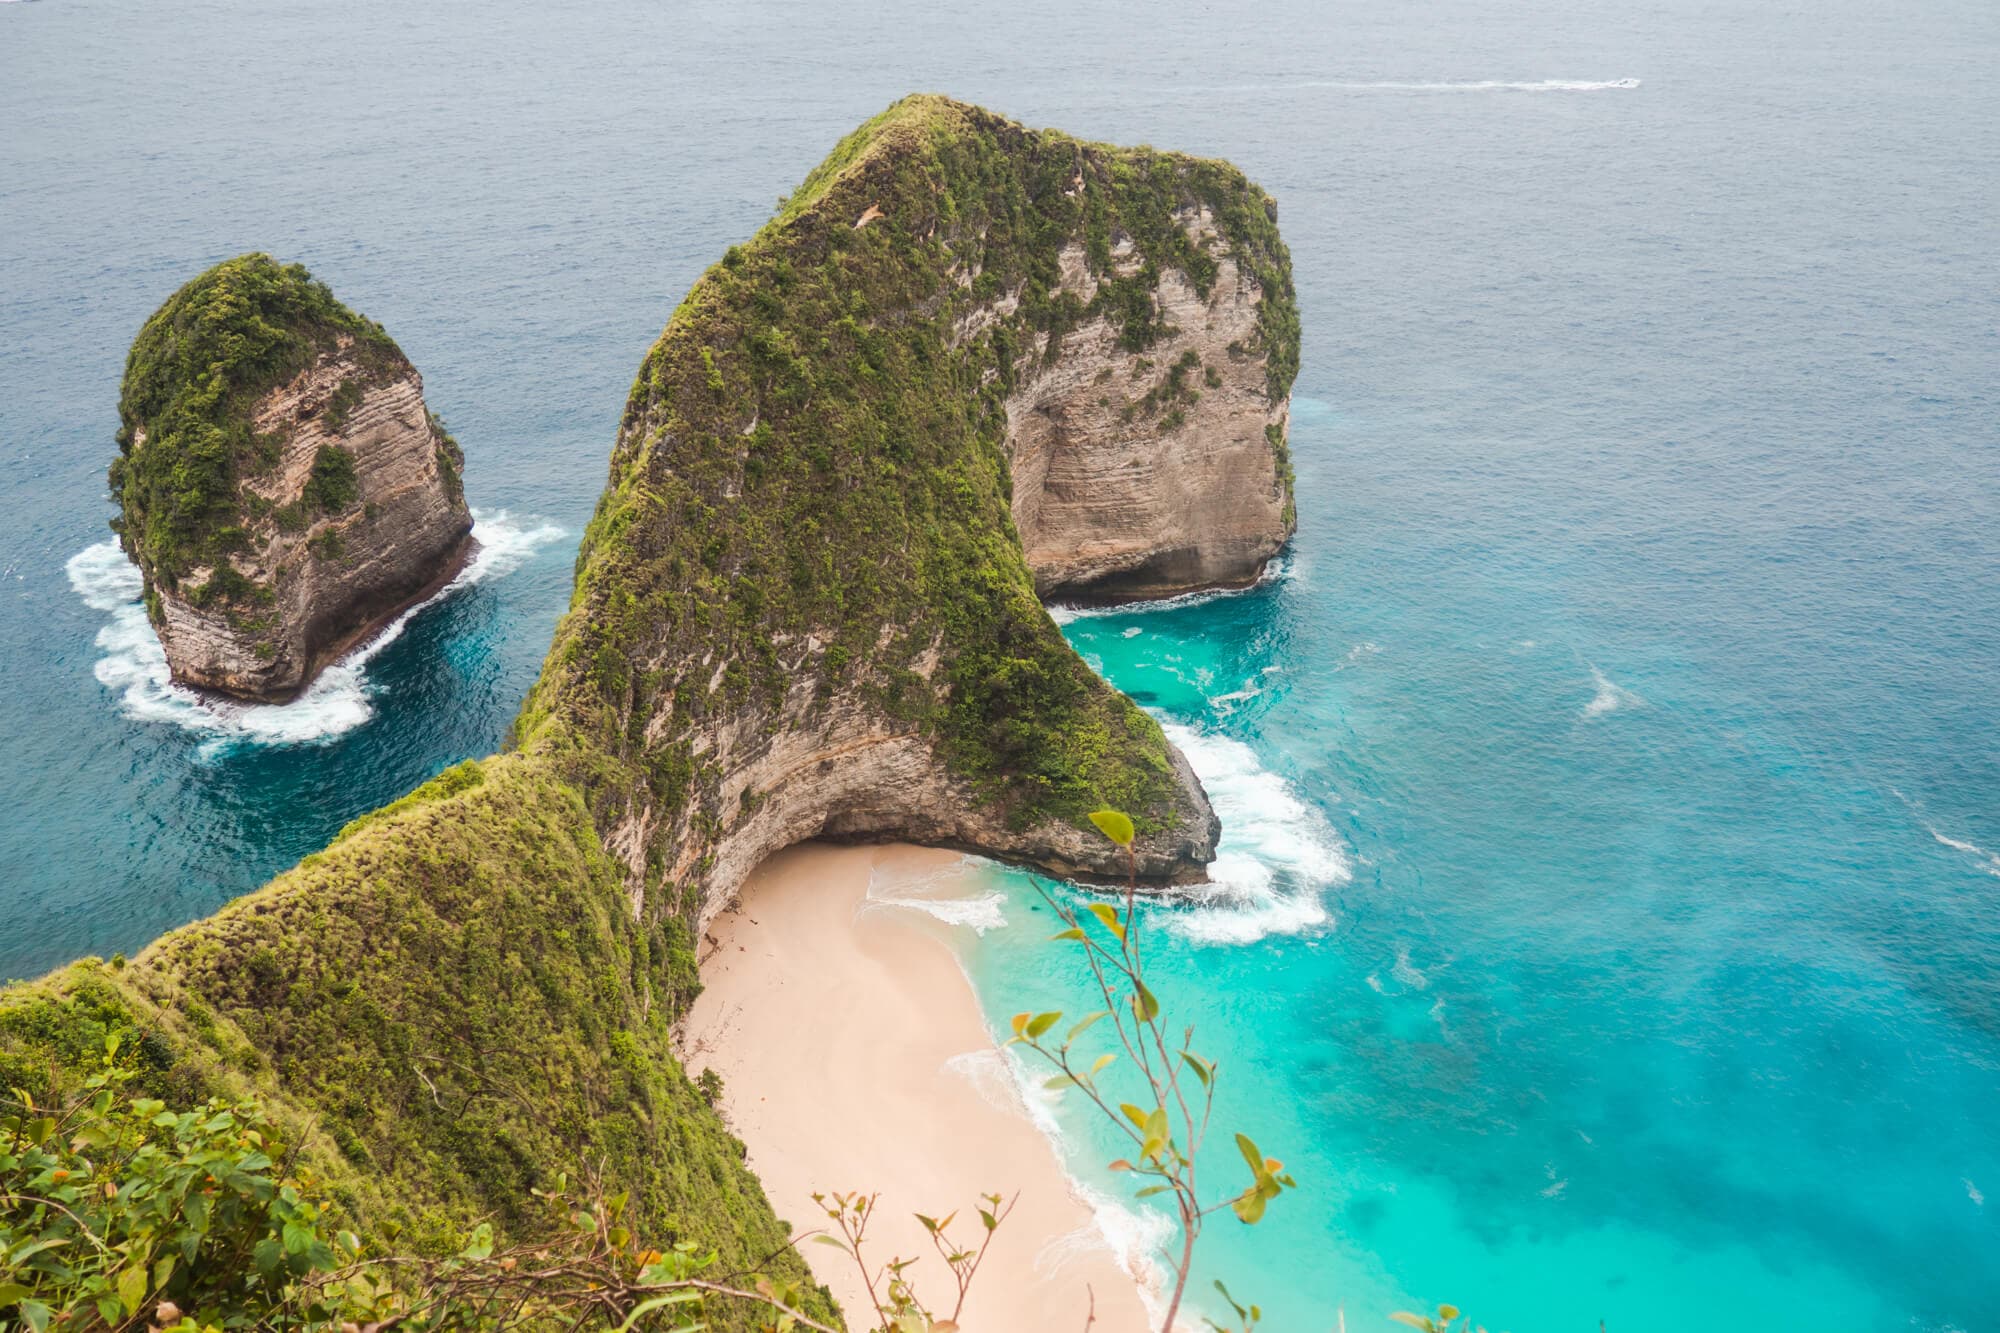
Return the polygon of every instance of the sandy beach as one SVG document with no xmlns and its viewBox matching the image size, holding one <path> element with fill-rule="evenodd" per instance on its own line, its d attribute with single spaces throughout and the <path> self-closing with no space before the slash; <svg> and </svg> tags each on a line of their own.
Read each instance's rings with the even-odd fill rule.
<svg viewBox="0 0 2000 1333">
<path fill-rule="evenodd" d="M 882 1196 L 868 1245 L 875 1266 L 895 1257 L 923 1256 L 908 1274 L 935 1315 L 949 1315 L 955 1287 L 913 1214 L 960 1214 L 952 1232 L 962 1243 L 977 1241 L 980 1193 L 1019 1194 L 1015 1210 L 995 1237 L 960 1320 L 969 1333 L 1034 1333 L 1083 1327 L 1094 1306 L 1094 1333 L 1138 1333 L 1149 1325 L 1138 1287 L 1117 1262 L 1048 1142 L 1019 1105 L 1006 1108 L 996 1052 L 968 983 L 939 932 L 949 928 L 916 909 L 868 903 L 872 875 L 901 882 L 948 874 L 958 855 L 906 846 L 848 847 L 808 844 L 774 856 L 747 883 L 736 907 L 714 920 L 702 945 L 704 990 L 683 1027 L 683 1055 L 690 1075 L 712 1067 L 723 1079 L 722 1113 L 741 1139 L 778 1215 L 804 1230 L 821 1220 L 810 1197 L 816 1191 L 865 1191 Z M 808 1242 L 801 1247 L 818 1277 L 834 1291 L 855 1327 L 867 1327 L 870 1304 L 855 1264 L 831 1246 Z"/>
</svg>

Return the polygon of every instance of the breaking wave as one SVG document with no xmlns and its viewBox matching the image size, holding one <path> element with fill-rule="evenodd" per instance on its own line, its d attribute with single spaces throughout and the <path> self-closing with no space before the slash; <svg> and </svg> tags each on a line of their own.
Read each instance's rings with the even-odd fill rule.
<svg viewBox="0 0 2000 1333">
<path fill-rule="evenodd" d="M 864 909 L 901 908 L 924 913 L 948 925 L 969 927 L 979 934 L 1006 926 L 1004 894 L 993 889 L 970 896 L 938 896 L 963 889 L 968 868 L 977 860 L 968 855 L 938 870 L 922 874 L 892 873 L 885 875 L 879 868 L 871 874 Z"/>
<path fill-rule="evenodd" d="M 1592 699 L 1581 709 L 1584 717 L 1599 716 L 1621 708 L 1643 705 L 1644 701 L 1637 695 L 1613 683 L 1598 669 L 1593 666 L 1591 670 L 1596 689 Z"/>
<path fill-rule="evenodd" d="M 1249 744 L 1170 722 L 1162 724 L 1169 739 L 1187 755 L 1223 823 L 1216 861 L 1209 868 L 1211 883 L 1191 910 L 1177 910 L 1168 917 L 1169 929 L 1205 943 L 1250 943 L 1274 934 L 1297 934 L 1326 926 L 1332 919 L 1324 898 L 1327 890 L 1350 880 L 1353 874 L 1340 838 L 1323 815 L 1279 775 L 1265 767 Z"/>
<path fill-rule="evenodd" d="M 1240 588 L 1209 589 L 1155 600 L 1101 605 L 1071 605 L 1050 602 L 1045 608 L 1053 621 L 1060 626 L 1077 620 L 1129 614 L 1177 610 L 1244 595 L 1295 577 L 1295 563 L 1289 554 L 1269 560 L 1255 582 Z"/>
<path fill-rule="evenodd" d="M 1988 874 L 2000 877 L 2000 855 L 1970 842 L 1950 837 L 1927 823 L 1925 827 L 1938 843 L 1974 858 L 1977 868 Z"/>
<path fill-rule="evenodd" d="M 1295 85 L 1299 87 L 1353 91 L 1455 92 L 1519 92 L 1524 93 L 1557 92 L 1584 93 L 1631 90 L 1641 86 L 1641 80 L 1633 77 L 1608 80 L 1553 80 L 1514 81 L 1504 80 L 1451 81 L 1311 81 Z"/>
<path fill-rule="evenodd" d="M 115 540 L 98 543 L 74 555 L 65 565 L 70 584 L 86 605 L 110 617 L 94 640 L 103 653 L 92 670 L 97 680 L 114 692 L 125 715 L 138 720 L 170 723 L 206 735 L 216 746 L 239 742 L 269 745 L 323 743 L 366 723 L 374 713 L 365 672 L 366 664 L 393 642 L 417 613 L 464 588 L 515 570 L 538 548 L 565 535 L 563 529 L 548 523 L 515 520 L 506 510 L 474 511 L 476 551 L 460 574 L 434 596 L 398 616 L 375 637 L 323 671 L 298 699 L 282 704 L 252 704 L 197 692 L 172 681 L 165 653 L 144 611 L 142 575 Z"/>
</svg>

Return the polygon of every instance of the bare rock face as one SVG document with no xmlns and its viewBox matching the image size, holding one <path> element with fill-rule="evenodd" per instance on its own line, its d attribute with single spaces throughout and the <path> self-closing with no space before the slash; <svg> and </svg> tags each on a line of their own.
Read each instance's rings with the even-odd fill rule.
<svg viewBox="0 0 2000 1333">
<path fill-rule="evenodd" d="M 1164 334 L 1143 351 L 1130 349 L 1109 317 L 1102 315 L 1063 336 L 1059 358 L 1027 376 L 1007 401 L 1013 514 L 1040 595 L 1053 600 L 1130 600 L 1253 583 L 1295 529 L 1286 461 L 1289 392 L 1275 392 L 1269 372 L 1270 348 L 1259 339 L 1261 284 L 1238 264 L 1207 208 L 1189 208 L 1175 219 L 1216 261 L 1218 270 L 1205 297 L 1178 269 L 1162 272 L 1155 293 Z M 1089 304 L 1100 290 L 1081 244 L 1072 242 L 1061 254 L 1062 292 Z M 1136 274 L 1140 262 L 1126 240 L 1113 273 Z"/>
<path fill-rule="evenodd" d="M 935 96 L 901 101 L 844 140 L 753 240 L 732 248 L 692 289 L 639 369 L 612 456 L 610 480 L 579 552 L 576 596 L 515 729 L 523 750 L 578 782 L 603 842 L 625 864 L 633 909 L 698 923 L 723 906 L 762 858 L 804 838 L 900 839 L 967 849 L 1075 879 L 1123 882 L 1127 861 L 1087 818 L 1107 806 L 1134 817 L 1142 888 L 1200 883 L 1215 854 L 1220 825 L 1194 773 L 1156 721 L 1081 661 L 1042 607 L 1042 596 L 1134 597 L 1250 582 L 1292 530 L 1284 425 L 1299 336 L 1288 261 L 1269 198 L 1228 163 L 1078 141 Z"/>
<path fill-rule="evenodd" d="M 123 542 L 146 576 L 147 607 L 176 681 L 256 701 L 284 700 L 302 691 L 321 669 L 455 576 L 470 552 L 471 518 L 460 486 L 461 453 L 424 404 L 421 377 L 380 329 L 343 308 L 299 267 L 282 268 L 262 255 L 221 264 L 177 293 L 143 330 L 127 369 L 122 456 L 112 468 Z M 249 327 L 253 349 L 233 362 L 216 358 L 241 349 Z"/>
</svg>

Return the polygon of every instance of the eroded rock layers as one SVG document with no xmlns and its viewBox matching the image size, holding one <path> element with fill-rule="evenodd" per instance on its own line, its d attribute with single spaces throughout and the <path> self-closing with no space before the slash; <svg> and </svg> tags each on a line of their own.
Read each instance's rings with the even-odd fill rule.
<svg viewBox="0 0 2000 1333">
<path fill-rule="evenodd" d="M 216 266 L 182 288 L 150 319 L 131 350 L 121 402 L 121 455 L 111 470 L 122 543 L 145 575 L 147 608 L 177 681 L 253 700 L 283 700 L 299 693 L 323 667 L 454 575 L 469 552 L 471 520 L 461 489 L 459 448 L 424 404 L 421 376 L 379 327 L 348 310 L 300 267 L 249 254 Z"/>
<path fill-rule="evenodd" d="M 1083 816 L 1116 805 L 1139 821 L 1139 876 L 1155 886 L 1201 879 L 1218 825 L 1195 776 L 1152 719 L 1095 675 L 1069 647 L 1038 601 L 1039 595 L 1132 596 L 1249 582 L 1291 532 L 1292 512 L 1284 440 L 1299 329 L 1273 202 L 1228 164 L 1041 133 L 940 97 L 907 98 L 845 140 L 754 240 L 733 249 L 696 284 L 641 367 L 620 429 L 609 486 L 583 543 L 577 596 L 518 728 L 528 752 L 570 757 L 608 844 L 626 863 L 633 903 L 698 919 L 719 907 L 764 855 L 809 836 L 906 839 L 962 847 L 1078 877 L 1120 878 L 1125 865 Z"/>
</svg>

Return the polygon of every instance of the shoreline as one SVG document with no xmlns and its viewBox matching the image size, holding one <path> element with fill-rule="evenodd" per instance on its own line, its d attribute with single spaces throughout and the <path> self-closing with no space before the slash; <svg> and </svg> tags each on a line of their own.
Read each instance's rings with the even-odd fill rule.
<svg viewBox="0 0 2000 1333">
<path fill-rule="evenodd" d="M 710 922 L 701 948 L 702 993 L 679 1029 L 679 1054 L 691 1078 L 710 1068 L 723 1078 L 718 1107 L 780 1218 L 804 1232 L 823 1219 L 810 1194 L 856 1190 L 881 1196 L 865 1249 L 874 1269 L 896 1257 L 918 1256 L 908 1275 L 935 1315 L 949 1316 L 956 1289 L 913 1214 L 959 1215 L 950 1232 L 963 1245 L 978 1243 L 980 1193 L 1019 1194 L 1015 1209 L 994 1235 L 960 1319 L 978 1333 L 1030 1333 L 1089 1325 L 1097 1333 L 1137 1333 L 1151 1325 L 1139 1283 L 1126 1272 L 1050 1142 L 1022 1104 L 971 987 L 934 916 L 869 898 L 878 874 L 912 885 L 948 878 L 965 859 L 955 853 L 909 846 L 806 843 L 773 855 L 748 878 L 736 902 Z M 858 1327 L 872 1312 L 854 1260 L 832 1246 L 807 1241 L 798 1248 Z"/>
</svg>

